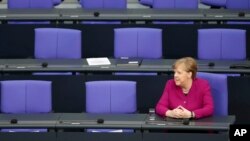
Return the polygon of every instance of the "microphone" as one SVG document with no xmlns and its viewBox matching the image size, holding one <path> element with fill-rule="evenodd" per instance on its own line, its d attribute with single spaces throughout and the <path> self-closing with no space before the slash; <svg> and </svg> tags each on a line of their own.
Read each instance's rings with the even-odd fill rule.
<svg viewBox="0 0 250 141">
<path fill-rule="evenodd" d="M 99 124 L 103 124 L 104 123 L 104 119 L 97 119 L 97 123 Z"/>
<path fill-rule="evenodd" d="M 209 61 L 208 66 L 211 67 L 215 66 L 215 63 L 214 62 L 210 62 Z"/>
<path fill-rule="evenodd" d="M 243 12 L 239 12 L 238 15 L 240 17 L 245 17 L 245 13 Z"/>
<path fill-rule="evenodd" d="M 18 120 L 16 119 L 11 119 L 10 122 L 12 124 L 17 124 L 18 122 Z"/>
<path fill-rule="evenodd" d="M 189 125 L 190 121 L 189 118 L 184 118 L 182 122 L 184 126 L 185 125 Z"/>
<path fill-rule="evenodd" d="M 40 65 L 44 68 L 46 68 L 48 65 L 48 63 L 46 62 L 44 62 Z"/>
<path fill-rule="evenodd" d="M 94 17 L 99 17 L 100 13 L 98 12 L 94 12 Z"/>
</svg>

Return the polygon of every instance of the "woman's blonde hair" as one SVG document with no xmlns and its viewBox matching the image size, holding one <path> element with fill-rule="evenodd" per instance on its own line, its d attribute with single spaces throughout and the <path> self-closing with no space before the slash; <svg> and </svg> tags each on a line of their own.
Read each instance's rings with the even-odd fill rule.
<svg viewBox="0 0 250 141">
<path fill-rule="evenodd" d="M 173 69 L 176 69 L 178 66 L 183 65 L 185 67 L 185 71 L 193 73 L 192 74 L 192 79 L 195 79 L 197 71 L 197 64 L 195 59 L 191 57 L 183 57 L 185 58 L 181 58 L 175 61 L 175 62 L 172 66 Z"/>
</svg>

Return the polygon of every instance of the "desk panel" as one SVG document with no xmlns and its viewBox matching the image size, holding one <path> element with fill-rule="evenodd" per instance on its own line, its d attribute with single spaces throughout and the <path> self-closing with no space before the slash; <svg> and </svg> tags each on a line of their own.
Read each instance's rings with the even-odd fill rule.
<svg viewBox="0 0 250 141">
<path fill-rule="evenodd" d="M 63 114 L 62 115 L 60 119 L 56 126 L 59 128 L 65 129 L 68 128 L 99 128 L 106 129 L 104 128 L 118 129 L 122 128 L 129 129 L 141 129 L 141 125 L 144 124 L 145 118 L 146 118 L 146 114 L 97 114 L 77 113 L 73 113 L 65 114 L 67 113 Z M 103 121 L 102 123 L 98 122 L 99 120 Z"/>
<path fill-rule="evenodd" d="M 93 133 L 75 132 L 59 132 L 57 135 L 57 141 L 142 141 L 142 134 L 140 133 Z"/>
<path fill-rule="evenodd" d="M 249 10 L 245 10 L 237 11 L 239 10 L 217 9 L 219 10 L 211 9 L 185 10 L 161 9 L 136 9 L 114 10 L 105 10 L 99 9 L 91 10 L 87 10 L 80 8 L 76 8 L 72 9 L 53 9 L 49 10 L 37 9 L 19 9 L 15 10 L 3 9 L 0 10 L 0 20 L 55 20 L 62 21 L 73 20 L 71 21 L 80 20 L 113 20 L 136 21 L 160 20 L 177 20 L 181 21 L 185 20 L 200 21 L 213 21 L 234 20 L 238 20 L 236 21 L 245 20 L 250 20 L 250 14 Z M 239 14 L 243 12 L 245 14 Z"/>
<path fill-rule="evenodd" d="M 3 141 L 56 141 L 56 132 L 39 133 L 24 133 L 26 132 L 20 133 L 22 132 L 14 133 L 1 133 L 0 131 L 0 140 Z"/>
<path fill-rule="evenodd" d="M 14 21 L 22 20 L 20 21 L 27 20 L 58 20 L 60 18 L 60 14 L 58 9 L 24 9 L 0 9 L 0 20 L 16 20 Z"/>
<path fill-rule="evenodd" d="M 225 133 L 223 134 L 204 133 L 168 133 L 168 131 L 165 132 L 167 133 L 143 133 L 143 141 L 177 141 L 211 141 L 228 141 L 229 139 L 229 135 Z"/>
<path fill-rule="evenodd" d="M 61 114 L 51 113 L 47 113 L 43 114 L 0 114 L 0 128 L 52 128 L 54 129 L 59 118 Z M 11 122 L 14 120 L 15 120 L 15 122 Z"/>
<path fill-rule="evenodd" d="M 250 61 L 245 61 L 219 60 L 197 60 L 198 71 L 202 72 L 206 72 L 225 73 L 242 73 L 242 74 L 246 73 L 246 74 L 250 73 Z M 175 59 L 143 59 L 142 63 L 140 67 L 142 68 L 155 70 L 158 72 L 162 71 L 163 72 L 173 72 L 172 67 L 173 63 L 177 60 Z M 235 65 L 238 65 L 238 67 L 234 68 L 230 68 Z M 240 67 L 241 66 L 243 67 Z"/>
<path fill-rule="evenodd" d="M 155 140 L 159 141 L 167 139 L 171 141 L 172 140 L 181 140 L 188 141 L 192 139 L 215 140 L 228 140 L 229 136 L 228 137 L 229 124 L 233 124 L 235 120 L 235 116 L 217 117 L 211 117 L 198 120 L 191 121 L 189 125 L 184 125 L 180 123 L 176 124 L 179 121 L 172 121 L 169 119 L 166 120 L 162 118 L 155 116 L 154 121 L 150 120 L 152 115 L 148 116 L 147 114 L 99 114 L 77 113 L 64 113 L 58 114 L 50 114 L 43 116 L 39 116 L 31 114 L 27 114 L 27 116 L 16 114 L 9 115 L 3 114 L 0 115 L 0 128 L 36 128 L 40 127 L 47 128 L 52 128 L 58 132 L 35 133 L 0 133 L 1 141 L 9 141 L 13 140 L 17 141 L 25 139 L 29 141 L 30 140 L 37 140 L 56 141 L 54 140 L 63 141 L 82 141 L 86 140 L 97 141 L 101 140 L 104 141 L 108 140 L 135 141 L 148 141 Z M 133 129 L 136 131 L 132 133 L 93 133 L 83 132 L 87 128 L 97 128 L 101 129 L 105 128 L 116 129 L 120 128 L 127 129 Z M 15 124 L 11 124 L 8 119 L 15 117 L 19 122 Z M 64 129 L 77 129 L 76 132 Z M 100 119 L 104 120 L 102 123 L 96 122 Z M 55 126 L 54 121 L 57 121 Z M 166 125 L 162 125 L 163 122 Z M 9 124 L 9 126 L 5 126 Z"/>
<path fill-rule="evenodd" d="M 53 129 L 48 131 L 51 131 L 49 132 L 39 132 L 41 133 L 35 132 L 30 132 L 32 133 L 24 132 L 14 132 L 16 133 L 8 132 L 0 132 L 0 140 L 3 141 L 51 141 L 55 141 L 56 139 L 56 132 L 54 132 L 55 126 L 60 114 L 56 114 L 52 113 L 54 114 L 0 114 L 0 129 L 3 128 L 16 128 L 14 129 L 21 128 L 42 128 Z M 16 123 L 11 123 L 11 119 L 12 121 L 14 119 L 18 122 Z"/>
<path fill-rule="evenodd" d="M 193 131 L 209 131 L 224 132 L 228 132 L 230 124 L 234 124 L 235 120 L 235 116 L 226 116 L 228 117 L 222 116 L 221 117 L 219 116 L 210 117 L 199 119 L 193 119 L 189 120 L 183 119 L 163 118 L 156 115 L 152 115 L 148 116 L 145 122 L 146 123 L 142 125 L 142 129 L 149 130 L 153 130 L 151 131 L 158 130 L 170 130 L 179 132 L 178 131 L 178 130 Z"/>
<path fill-rule="evenodd" d="M 141 64 L 137 66 L 133 65 L 121 66 L 117 65 L 117 59 L 109 59 L 112 65 L 100 65 L 92 66 L 88 65 L 86 59 L 1 59 L 0 64 L 2 72 L 54 72 L 82 72 L 86 73 L 91 72 L 158 72 L 173 73 L 172 66 L 176 59 L 143 59 Z M 239 61 L 207 60 L 197 60 L 198 70 L 202 72 L 230 73 L 237 73 L 246 74 L 250 73 L 250 61 Z M 233 68 L 232 66 L 237 66 Z"/>
</svg>

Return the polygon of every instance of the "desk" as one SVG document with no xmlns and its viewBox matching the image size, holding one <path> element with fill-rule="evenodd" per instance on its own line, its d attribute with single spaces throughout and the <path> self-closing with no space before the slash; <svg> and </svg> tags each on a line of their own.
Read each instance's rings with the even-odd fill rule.
<svg viewBox="0 0 250 141">
<path fill-rule="evenodd" d="M 48 128 L 50 132 L 51 131 L 55 129 L 57 120 L 59 119 L 60 114 L 0 114 L 0 128 Z M 13 133 L 6 133 L 0 132 L 0 137 L 1 141 L 24 141 L 22 140 L 31 141 L 35 141 L 33 140 L 40 141 L 55 141 L 56 139 L 56 132 L 51 132 L 31 133 L 23 133 L 19 132 Z M 16 124 L 10 122 L 14 119 L 18 120 Z"/>
<path fill-rule="evenodd" d="M 85 73 L 92 72 L 146 72 L 173 73 L 172 66 L 175 60 L 173 59 L 152 59 L 154 60 L 147 59 L 143 59 L 141 64 L 138 66 L 116 66 L 116 59 L 109 59 L 112 65 L 90 66 L 88 65 L 86 59 L 0 59 L 0 70 L 2 73 L 13 72 L 13 73 L 20 72 L 70 72 L 81 72 Z M 241 64 L 250 65 L 250 61 L 224 61 L 214 60 L 216 61 L 197 60 L 198 68 L 199 71 L 204 72 L 227 73 L 233 73 L 250 74 L 250 68 L 239 68 L 235 69 L 229 68 L 233 64 Z"/>
<path fill-rule="evenodd" d="M 6 9 L 0 9 L 0 20 L 4 21 L 9 20 L 45 20 L 64 21 L 68 21 L 68 20 L 72 21 L 93 20 L 110 20 L 133 21 L 141 21 L 164 20 L 170 20 L 181 21 L 185 20 L 192 21 L 214 21 L 235 20 L 239 21 L 243 20 L 245 21 L 250 20 L 250 11 L 246 10 L 237 11 L 239 10 L 217 9 L 219 10 L 211 9 L 186 10 L 166 10 L 160 9 L 162 10 L 156 9 L 137 9 L 115 10 L 102 10 L 98 9 L 92 10 L 85 10 L 81 8 L 77 8 L 75 9 L 53 9 L 49 10 L 39 9 L 12 10 Z M 244 13 L 243 16 L 238 13 Z"/>
<path fill-rule="evenodd" d="M 198 71 L 202 72 L 206 72 L 223 73 L 246 73 L 244 74 L 250 73 L 250 68 L 249 69 L 245 68 L 236 68 L 234 69 L 230 68 L 231 65 L 236 64 L 243 64 L 248 65 L 250 66 L 250 61 L 236 61 L 228 60 L 230 61 L 222 60 L 197 60 Z M 142 63 L 140 67 L 142 68 L 155 70 L 158 72 L 165 72 L 167 71 L 172 72 L 172 64 L 177 60 L 173 59 L 153 59 L 155 60 L 149 59 L 143 59 Z"/>
<path fill-rule="evenodd" d="M 58 127 L 56 128 L 102 128 L 106 129 L 108 128 L 119 129 L 123 128 L 130 129 L 141 129 L 142 123 L 143 125 L 147 116 L 146 114 L 95 114 L 77 113 L 73 114 L 73 113 L 68 114 L 64 113 L 60 118 L 59 121 L 56 126 Z M 98 123 L 98 118 L 100 121 L 100 119 L 104 121 L 103 123 Z"/>
<path fill-rule="evenodd" d="M 143 135 L 145 140 L 143 141 L 150 141 L 154 140 L 161 141 L 165 141 L 166 139 L 170 141 L 191 141 L 196 140 L 209 141 L 213 140 L 214 141 L 228 141 L 229 139 L 229 126 L 235 122 L 235 116 L 221 117 L 212 117 L 201 119 L 194 120 L 190 120 L 188 125 L 183 125 L 183 120 L 177 119 L 166 118 L 164 119 L 154 115 L 150 115 L 152 116 L 148 116 L 144 125 L 142 125 L 142 129 L 151 131 L 149 132 L 145 132 Z"/>
<path fill-rule="evenodd" d="M 218 9 L 220 10 L 210 9 L 186 10 L 160 9 L 137 9 L 115 10 L 94 10 L 72 9 L 63 9 L 60 13 L 62 14 L 61 19 L 64 20 L 120 20 L 125 21 L 123 20 L 132 21 L 138 21 L 159 20 L 174 20 L 181 21 L 185 20 L 192 21 L 213 21 L 234 20 L 249 20 L 250 16 L 250 14 L 248 10 L 242 11 L 232 10 Z M 245 13 L 245 15 L 243 16 L 239 16 L 239 13 Z M 98 15 L 93 14 L 98 12 Z"/>
<path fill-rule="evenodd" d="M 76 113 L 74 114 L 72 113 L 68 114 L 63 114 L 59 120 L 57 126 L 57 130 L 64 129 L 83 129 L 90 128 L 99 129 L 97 128 L 104 129 L 135 129 L 135 133 L 99 133 L 77 132 L 58 132 L 58 140 L 61 141 L 73 141 L 71 140 L 78 141 L 86 140 L 97 141 L 109 141 L 113 140 L 126 141 L 141 141 L 142 139 L 142 133 L 140 132 L 142 124 L 144 124 L 145 119 L 147 115 L 145 114 L 96 114 Z M 100 119 L 104 121 L 103 123 L 99 123 L 97 122 L 98 118 L 100 121 Z"/>
<path fill-rule="evenodd" d="M 189 124 L 188 125 L 184 125 L 182 119 L 163 118 L 154 115 L 153 117 L 148 116 L 148 117 L 146 120 L 144 125 L 142 125 L 142 128 L 146 130 L 156 130 L 160 129 L 175 130 L 192 130 L 207 131 L 211 131 L 211 130 L 215 131 L 224 132 L 228 132 L 229 130 L 229 126 L 235 122 L 235 116 L 231 116 L 223 117 L 225 116 L 217 117 L 211 117 L 199 119 L 193 119 L 189 120 Z"/>
<path fill-rule="evenodd" d="M 1 21 L 16 20 L 14 21 L 22 20 L 20 21 L 27 20 L 52 20 L 54 21 L 59 19 L 60 18 L 60 14 L 58 9 L 25 9 L 26 10 L 22 9 L 0 9 L 0 19 Z"/>
<path fill-rule="evenodd" d="M 221 117 L 212 117 L 196 120 L 190 121 L 190 125 L 183 125 L 181 120 L 169 119 L 165 121 L 165 120 L 157 116 L 156 115 L 153 122 L 151 116 L 144 114 L 115 114 L 111 115 L 107 114 L 89 114 L 77 113 L 75 114 L 63 114 L 59 120 L 57 127 L 58 129 L 79 128 L 113 128 L 139 129 L 144 132 L 127 133 L 123 134 L 111 133 L 108 134 L 102 133 L 95 134 L 97 133 L 67 132 L 65 133 L 59 132 L 58 135 L 59 140 L 64 141 L 74 140 L 76 141 L 85 139 L 90 140 L 125 140 L 137 140 L 148 141 L 157 140 L 162 141 L 167 139 L 171 141 L 172 140 L 195 140 L 193 139 L 211 140 L 226 141 L 229 137 L 228 133 L 229 131 L 229 125 L 235 122 L 235 116 Z M 216 131 L 216 133 L 198 133 L 201 131 Z M 104 124 L 97 123 L 97 119 L 104 119 Z M 165 133 L 160 131 L 164 131 L 166 130 L 170 131 L 174 131 L 174 133 Z M 185 132 L 178 132 L 182 130 L 185 130 Z M 142 136 L 142 138 L 138 137 Z M 161 124 L 164 123 L 165 125 Z"/>
<path fill-rule="evenodd" d="M 60 114 L 52 113 L 48 113 L 50 114 L 0 114 L 0 128 L 50 128 L 54 129 L 58 120 L 60 116 Z M 12 118 L 17 120 L 17 123 L 11 123 Z"/>
<path fill-rule="evenodd" d="M 147 141 L 154 140 L 156 139 L 160 141 L 165 139 L 172 140 L 178 140 L 180 139 L 189 140 L 205 138 L 203 140 L 213 139 L 216 140 L 228 140 L 229 125 L 234 123 L 235 119 L 235 116 L 221 117 L 211 117 L 198 120 L 190 121 L 190 125 L 183 125 L 182 122 L 177 121 L 173 120 L 165 120 L 155 115 L 153 122 L 152 119 L 152 115 L 142 114 L 98 114 L 76 113 L 64 113 L 58 114 L 54 114 L 36 114 L 38 115 L 30 114 L 24 115 L 16 114 L 10 115 L 0 114 L 0 128 L 53 128 L 59 132 L 36 133 L 0 133 L 1 141 L 10 141 L 10 139 L 21 140 L 28 135 L 28 138 L 32 139 L 31 137 L 35 138 L 39 141 L 46 138 L 47 136 L 49 141 L 55 138 L 60 141 L 68 141 L 75 140 L 73 141 L 88 140 L 102 140 L 102 141 L 118 139 L 118 140 Z M 62 132 L 66 129 L 85 129 L 87 128 L 106 128 L 119 129 L 123 128 L 128 129 L 134 129 L 137 131 L 133 133 L 121 133 L 123 134 L 115 133 L 103 133 L 73 132 Z M 10 119 L 14 118 L 18 119 L 18 124 L 10 124 Z M 201 131 L 220 131 L 215 133 L 213 132 L 205 133 L 198 133 Z M 97 119 L 102 119 L 105 121 L 102 123 L 97 123 Z M 174 133 L 164 132 L 165 130 L 174 131 Z M 186 132 L 178 132 L 184 130 Z"/>
</svg>

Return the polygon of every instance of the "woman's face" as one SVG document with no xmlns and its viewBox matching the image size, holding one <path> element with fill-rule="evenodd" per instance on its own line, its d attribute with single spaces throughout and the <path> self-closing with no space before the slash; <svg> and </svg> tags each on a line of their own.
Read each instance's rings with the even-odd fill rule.
<svg viewBox="0 0 250 141">
<path fill-rule="evenodd" d="M 174 79 L 175 83 L 177 86 L 181 86 L 185 85 L 185 83 L 191 79 L 192 79 L 192 72 L 188 72 L 187 73 L 186 68 L 184 64 L 179 64 L 179 66 L 178 64 L 174 70 Z"/>
</svg>

